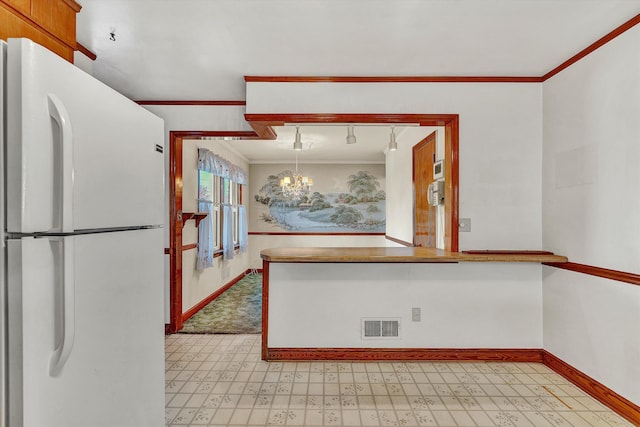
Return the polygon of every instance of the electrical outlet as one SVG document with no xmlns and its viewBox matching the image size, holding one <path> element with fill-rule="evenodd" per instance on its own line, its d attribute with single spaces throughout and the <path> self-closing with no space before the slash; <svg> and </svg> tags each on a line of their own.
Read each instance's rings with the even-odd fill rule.
<svg viewBox="0 0 640 427">
<path fill-rule="evenodd" d="M 412 321 L 415 322 L 420 322 L 421 320 L 421 308 L 417 307 L 413 307 L 415 308 L 412 308 Z"/>
<path fill-rule="evenodd" d="M 471 219 L 469 218 L 460 218 L 459 221 L 459 232 L 470 232 L 471 230 Z"/>
</svg>

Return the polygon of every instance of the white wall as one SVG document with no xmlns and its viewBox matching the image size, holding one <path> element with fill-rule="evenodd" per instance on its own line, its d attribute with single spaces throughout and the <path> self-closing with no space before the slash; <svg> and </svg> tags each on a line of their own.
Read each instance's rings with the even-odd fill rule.
<svg viewBox="0 0 640 427">
<path fill-rule="evenodd" d="M 543 242 L 546 249 L 568 256 L 571 261 L 640 274 L 640 198 L 637 193 L 640 183 L 640 94 L 640 27 L 636 26 L 544 83 L 543 216 Z M 635 403 L 640 404 L 640 316 L 640 287 L 572 272 L 544 269 L 544 348 Z"/>
<path fill-rule="evenodd" d="M 542 85 L 534 83 L 366 83 L 278 83 L 248 82 L 247 87 L 247 113 L 390 113 L 460 114 L 460 216 L 472 219 L 472 232 L 460 234 L 460 249 L 541 249 L 541 197 Z M 411 191 L 405 187 L 400 191 Z M 392 179 L 388 172 L 387 179 Z"/>
<path fill-rule="evenodd" d="M 170 225 L 169 196 L 169 188 L 174 184 L 169 182 L 169 131 L 228 131 L 251 130 L 250 126 L 244 120 L 244 106 L 176 106 L 144 105 L 145 108 L 164 119 L 165 123 L 165 176 L 167 180 L 165 187 L 165 247 L 170 247 L 169 230 Z M 165 322 L 170 323 L 169 278 L 169 256 L 165 255 Z"/>
<path fill-rule="evenodd" d="M 364 347 L 393 348 L 542 348 L 542 294 L 540 286 L 540 266 L 536 264 L 516 263 L 498 265 L 483 263 L 437 264 L 300 264 L 270 263 L 269 320 L 269 347 L 289 347 L 360 348 Z M 400 318 L 400 338 L 374 340 L 361 338 L 361 318 Z M 411 322 L 411 316 L 413 307 L 421 308 L 422 318 L 421 322 Z"/>
<path fill-rule="evenodd" d="M 579 370 L 585 373 L 636 404 L 640 404 L 640 327 L 640 287 L 629 284 L 549 267 L 544 267 L 543 274 L 544 335 L 543 339 L 545 349 Z"/>
<path fill-rule="evenodd" d="M 79 51 L 74 51 L 74 65 L 91 75 L 93 75 L 93 60 L 92 60 L 81 52 Z"/>
<path fill-rule="evenodd" d="M 234 259 L 226 261 L 219 257 L 214 259 L 214 266 L 200 271 L 196 270 L 197 250 L 193 249 L 183 252 L 183 270 L 182 291 L 183 313 L 219 289 L 231 280 L 244 272 L 248 267 L 249 253 L 236 253 Z M 198 179 L 197 160 L 197 148 L 205 148 L 215 153 L 248 172 L 248 164 L 225 147 L 225 143 L 219 141 L 183 140 L 183 212 L 197 212 Z M 198 230 L 195 226 L 195 221 L 186 221 L 183 231 L 183 245 L 197 243 L 198 237 Z"/>
<path fill-rule="evenodd" d="M 379 265 L 353 266 L 320 265 L 292 267 L 290 276 L 273 262 L 271 267 L 283 287 L 277 294 L 282 298 L 272 302 L 275 308 L 270 321 L 270 346 L 295 346 L 474 347 L 542 347 L 542 298 L 540 265 L 506 264 L 421 266 Z M 460 249 L 541 249 L 542 84 L 458 83 L 247 83 L 247 113 L 392 113 L 459 114 L 460 148 L 460 216 L 472 219 L 472 232 L 460 234 Z M 387 170 L 387 192 L 405 192 L 405 197 L 397 198 L 398 212 L 388 216 L 387 234 L 403 240 L 412 241 L 407 224 L 412 224 L 411 159 L 391 163 L 393 167 Z M 360 316 L 410 317 L 410 307 L 422 306 L 425 319 L 419 326 L 404 322 L 407 335 L 401 340 L 362 344 L 359 338 Z M 315 323 L 309 313 L 314 313 L 329 324 Z M 272 325 L 280 332 L 271 336 Z"/>
</svg>

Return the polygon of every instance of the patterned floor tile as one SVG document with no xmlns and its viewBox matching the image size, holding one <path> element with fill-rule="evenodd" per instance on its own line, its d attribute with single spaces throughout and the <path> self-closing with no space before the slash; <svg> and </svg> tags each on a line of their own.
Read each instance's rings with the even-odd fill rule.
<svg viewBox="0 0 640 427">
<path fill-rule="evenodd" d="M 299 426 L 444 426 L 448 427 L 483 426 L 585 427 L 630 426 L 625 420 L 541 364 L 529 363 L 468 363 L 420 362 L 406 363 L 286 362 L 268 363 L 260 360 L 261 340 L 259 335 L 171 335 L 166 338 L 165 418 L 167 427 L 188 426 Z"/>
</svg>

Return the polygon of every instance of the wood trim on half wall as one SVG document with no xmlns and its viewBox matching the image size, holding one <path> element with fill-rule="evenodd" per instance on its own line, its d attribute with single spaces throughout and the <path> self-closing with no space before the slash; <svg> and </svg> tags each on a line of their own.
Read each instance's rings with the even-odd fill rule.
<svg viewBox="0 0 640 427">
<path fill-rule="evenodd" d="M 444 127 L 445 139 L 445 210 L 445 251 L 458 252 L 459 185 L 459 116 L 455 114 L 372 114 L 360 113 L 356 114 L 328 113 L 320 113 L 316 114 L 245 114 L 245 119 L 259 135 L 261 129 L 282 126 L 286 123 L 377 123 L 388 124 L 417 123 L 421 126 L 437 126 Z"/>
<path fill-rule="evenodd" d="M 543 265 L 576 272 L 622 282 L 629 283 L 635 285 L 640 285 L 640 275 L 621 271 L 614 270 L 588 265 L 570 262 L 564 263 L 543 263 Z"/>
<path fill-rule="evenodd" d="M 543 350 L 543 363 L 548 367 L 594 398 L 602 403 L 635 425 L 640 425 L 640 406 L 637 405 L 621 396 L 602 384 L 565 362 L 546 350 Z"/>
</svg>

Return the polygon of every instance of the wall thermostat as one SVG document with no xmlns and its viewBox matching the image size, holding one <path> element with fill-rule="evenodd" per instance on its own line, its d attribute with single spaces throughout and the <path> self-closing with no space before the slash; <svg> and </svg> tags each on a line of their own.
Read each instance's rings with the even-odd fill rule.
<svg viewBox="0 0 640 427">
<path fill-rule="evenodd" d="M 435 180 L 444 178 L 444 161 L 442 160 L 438 160 L 440 161 L 435 162 L 433 166 L 433 179 Z"/>
</svg>

